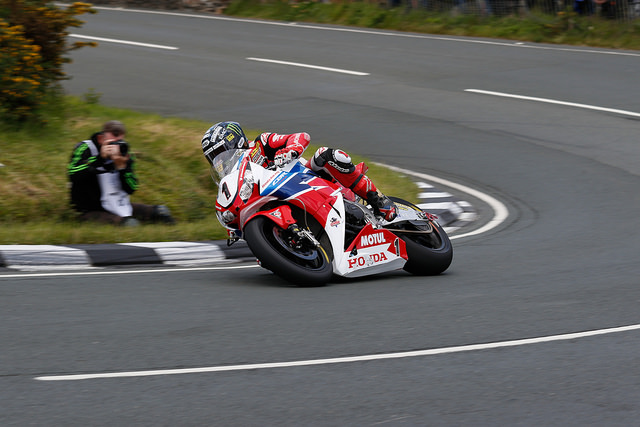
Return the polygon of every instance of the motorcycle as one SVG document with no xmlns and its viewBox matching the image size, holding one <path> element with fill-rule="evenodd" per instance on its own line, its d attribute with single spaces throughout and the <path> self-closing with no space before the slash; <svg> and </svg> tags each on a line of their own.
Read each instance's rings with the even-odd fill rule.
<svg viewBox="0 0 640 427">
<path fill-rule="evenodd" d="M 250 150 L 237 149 L 223 152 L 215 158 L 211 168 L 211 174 L 218 187 L 216 210 L 218 221 L 229 231 L 228 246 L 243 238 L 261 266 L 297 286 L 323 286 L 335 276 L 354 277 L 369 275 L 401 269 L 416 275 L 437 275 L 446 270 L 452 261 L 453 252 L 450 240 L 434 216 L 405 200 L 390 196 L 397 208 L 397 217 L 389 222 L 375 215 L 372 208 L 348 189 L 335 182 L 323 178 L 303 165 L 301 158 L 280 168 L 270 165 L 266 167 L 251 161 Z"/>
</svg>

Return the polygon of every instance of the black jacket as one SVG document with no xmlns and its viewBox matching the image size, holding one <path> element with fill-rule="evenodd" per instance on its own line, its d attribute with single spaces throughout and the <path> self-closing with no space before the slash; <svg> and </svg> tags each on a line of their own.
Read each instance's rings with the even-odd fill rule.
<svg viewBox="0 0 640 427">
<path fill-rule="evenodd" d="M 90 140 L 83 141 L 75 145 L 68 168 L 68 173 L 71 183 L 71 204 L 74 209 L 81 212 L 96 211 L 104 211 L 101 202 L 101 191 L 98 179 L 98 174 L 114 171 L 114 164 L 109 160 L 102 159 L 99 154 L 99 145 L 97 141 L 98 133 L 94 133 Z M 138 180 L 133 168 L 134 161 L 132 154 L 125 169 L 118 171 L 120 175 L 120 181 L 123 190 L 130 194 L 138 189 Z"/>
</svg>

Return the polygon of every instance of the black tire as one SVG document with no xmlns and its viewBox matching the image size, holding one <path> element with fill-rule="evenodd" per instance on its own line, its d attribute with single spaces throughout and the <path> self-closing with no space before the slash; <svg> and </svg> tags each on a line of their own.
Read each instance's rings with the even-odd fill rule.
<svg viewBox="0 0 640 427">
<path fill-rule="evenodd" d="M 427 233 L 403 233 L 399 230 L 393 230 L 405 242 L 408 256 L 408 260 L 404 266 L 404 270 L 412 274 L 419 275 L 437 275 L 445 271 L 451 264 L 453 257 L 453 249 L 449 237 L 439 224 L 434 220 L 429 220 L 432 231 Z M 420 211 L 418 207 L 409 202 L 398 198 L 390 197 L 394 202 L 409 206 Z M 405 229 L 409 231 L 417 231 L 418 228 L 406 223 Z"/>
<path fill-rule="evenodd" d="M 318 248 L 310 247 L 302 250 L 292 247 L 285 238 L 287 231 L 282 229 L 264 216 L 257 216 L 246 224 L 243 231 L 244 237 L 251 251 L 260 261 L 261 265 L 280 277 L 298 286 L 303 287 L 323 286 L 332 279 L 333 271 L 330 257 L 322 246 Z"/>
</svg>

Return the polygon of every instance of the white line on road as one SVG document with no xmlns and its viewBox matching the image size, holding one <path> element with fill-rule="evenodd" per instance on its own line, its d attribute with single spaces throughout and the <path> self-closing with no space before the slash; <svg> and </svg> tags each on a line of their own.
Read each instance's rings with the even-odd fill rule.
<svg viewBox="0 0 640 427">
<path fill-rule="evenodd" d="M 465 89 L 465 91 L 475 93 L 494 96 L 512 98 L 523 100 L 547 103 L 594 110 L 607 112 L 635 117 L 640 117 L 640 113 L 629 111 L 596 106 L 592 105 L 569 102 L 551 99 L 534 97 L 498 92 L 489 91 L 477 89 Z"/>
<path fill-rule="evenodd" d="M 159 49 L 172 50 L 178 50 L 178 47 L 162 45 L 145 43 L 138 42 L 125 40 L 115 39 L 99 37 L 89 36 L 77 34 L 69 34 L 69 36 L 76 38 L 98 41 L 113 43 L 124 44 L 136 46 L 146 47 Z"/>
<path fill-rule="evenodd" d="M 640 324 L 626 326 L 573 333 L 507 341 L 459 346 L 425 350 L 357 356 L 269 363 L 221 366 L 175 369 L 137 371 L 105 373 L 41 376 L 33 378 L 42 381 L 68 381 L 107 378 L 140 377 L 149 376 L 238 371 L 308 366 L 346 363 L 429 356 L 510 347 L 558 341 L 564 341 L 600 335 L 631 331 L 640 329 Z"/>
<path fill-rule="evenodd" d="M 487 194 L 464 185 L 453 182 L 442 178 L 397 167 L 380 163 L 377 164 L 403 174 L 410 175 L 429 181 L 438 183 L 463 192 L 483 201 L 489 205 L 493 209 L 494 213 L 493 217 L 483 226 L 467 233 L 451 236 L 450 239 L 453 240 L 485 233 L 495 228 L 504 222 L 508 218 L 509 214 L 508 208 L 501 202 L 495 198 Z"/>
<path fill-rule="evenodd" d="M 370 74 L 368 73 L 348 70 L 314 65 L 292 62 L 277 60 L 251 57 L 247 57 L 246 59 L 252 61 L 264 62 L 298 67 L 315 69 L 334 72 L 347 74 L 361 76 L 365 76 Z"/>
</svg>

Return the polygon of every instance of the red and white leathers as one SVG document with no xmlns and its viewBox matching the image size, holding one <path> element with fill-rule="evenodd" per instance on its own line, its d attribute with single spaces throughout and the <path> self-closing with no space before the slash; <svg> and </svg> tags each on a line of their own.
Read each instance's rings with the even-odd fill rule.
<svg viewBox="0 0 640 427">
<path fill-rule="evenodd" d="M 396 215 L 395 205 L 384 196 L 380 196 L 376 187 L 366 174 L 367 168 L 364 163 L 354 165 L 349 155 L 342 150 L 325 147 L 321 147 L 316 152 L 307 162 L 305 166 L 317 173 L 325 173 L 345 187 L 350 189 L 357 195 L 369 201 L 374 208 L 378 212 L 388 220 L 392 220 Z M 281 166 L 301 157 L 310 142 L 310 137 L 308 133 L 301 132 L 292 134 L 262 133 L 254 141 L 249 143 L 252 161 L 265 165 L 271 161 L 277 166 Z"/>
<path fill-rule="evenodd" d="M 267 133 L 260 134 L 254 141 L 250 141 L 248 145 L 251 152 L 250 156 L 253 162 L 267 166 L 271 161 L 277 166 L 281 166 L 294 160 L 300 157 L 310 143 L 310 134 L 302 132 L 302 133 L 287 134 Z"/>
<path fill-rule="evenodd" d="M 377 188 L 366 174 L 367 168 L 364 163 L 354 165 L 349 155 L 342 150 L 325 147 L 321 147 L 316 152 L 311 159 L 307 161 L 306 166 L 316 172 L 322 171 L 327 173 L 342 185 L 350 189 L 357 195 L 368 200 L 368 193 L 372 192 L 377 192 Z"/>
</svg>

